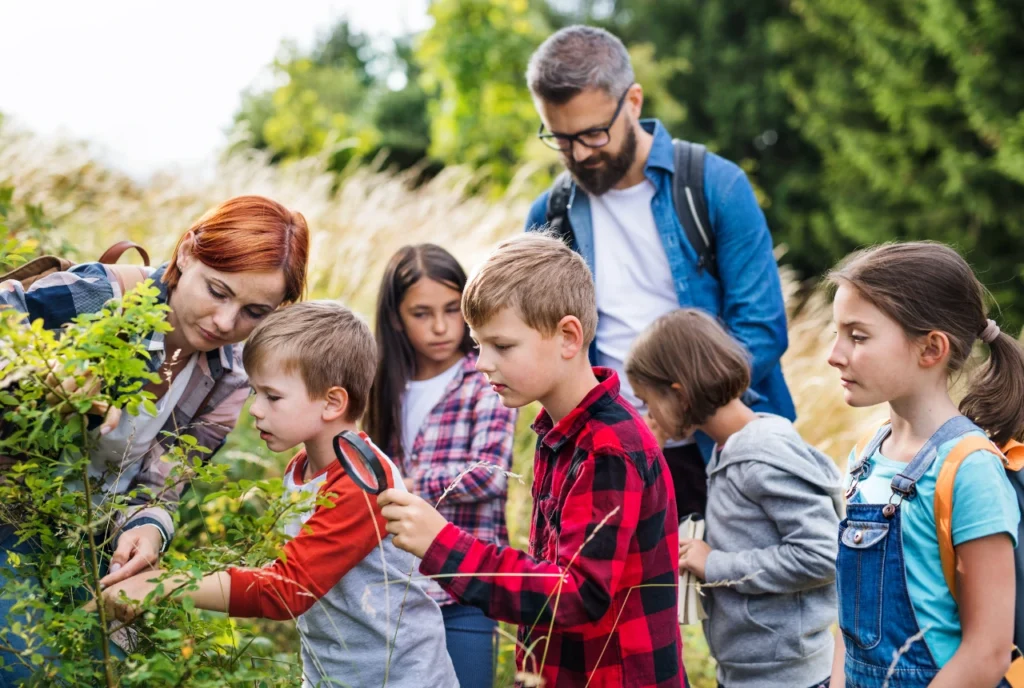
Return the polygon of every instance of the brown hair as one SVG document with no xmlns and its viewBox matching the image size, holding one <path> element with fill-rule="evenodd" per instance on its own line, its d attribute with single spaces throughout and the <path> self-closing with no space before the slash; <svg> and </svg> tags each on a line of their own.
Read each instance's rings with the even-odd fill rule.
<svg viewBox="0 0 1024 688">
<path fill-rule="evenodd" d="M 349 395 L 348 419 L 354 421 L 362 415 L 365 409 L 377 362 L 376 346 L 368 325 L 351 310 L 334 301 L 310 301 L 289 306 L 271 313 L 255 328 L 244 346 L 242 363 L 249 374 L 259 370 L 273 355 L 286 371 L 299 371 L 311 399 L 321 398 L 333 386 L 343 387 Z"/>
<path fill-rule="evenodd" d="M 944 333 L 950 341 L 948 368 L 950 374 L 961 369 L 988 323 L 984 301 L 984 289 L 965 260 L 953 248 L 934 242 L 889 243 L 849 255 L 826 278 L 834 286 L 846 284 L 856 289 L 860 295 L 901 326 L 908 338 L 915 339 L 936 331 Z M 1000 332 L 989 345 L 990 355 L 987 362 L 970 383 L 967 394 L 960 404 L 960 411 L 986 431 L 994 442 L 1001 445 L 1011 438 L 1020 439 L 1024 428 L 1024 353 L 1015 338 Z"/>
<path fill-rule="evenodd" d="M 631 384 L 651 389 L 666 399 L 676 397 L 678 411 L 675 418 L 677 427 L 665 429 L 676 437 L 705 423 L 720 409 L 741 396 L 750 385 L 750 357 L 741 344 L 731 337 L 713 317 L 698 309 L 686 308 L 673 311 L 660 317 L 635 339 L 625 362 L 625 372 Z M 682 389 L 672 388 L 673 383 L 678 383 Z"/>
<path fill-rule="evenodd" d="M 229 199 L 204 214 L 179 240 L 164 274 L 164 281 L 172 291 L 182 275 L 177 265 L 178 251 L 190 231 L 192 238 L 192 254 L 204 264 L 216 270 L 232 273 L 236 272 L 281 270 L 285 278 L 284 304 L 299 301 L 304 295 L 309 244 L 308 228 L 303 214 L 289 210 L 282 205 L 265 197 L 250 195 Z"/>
<path fill-rule="evenodd" d="M 448 251 L 434 244 L 419 244 L 402 247 L 393 255 L 386 268 L 378 294 L 375 326 L 379 361 L 365 422 L 366 431 L 378 446 L 401 454 L 402 415 L 401 410 L 402 397 L 407 383 L 415 371 L 415 352 L 401 324 L 400 307 L 407 291 L 422 278 L 428 278 L 462 293 L 466 285 L 467 277 L 461 265 Z M 467 355 L 473 347 L 467 326 L 464 331 L 459 349 Z"/>
<path fill-rule="evenodd" d="M 583 258 L 554 236 L 543 232 L 529 232 L 501 242 L 472 277 L 463 292 L 462 305 L 463 317 L 472 328 L 482 326 L 502 308 L 513 308 L 527 325 L 547 336 L 555 335 L 559 322 L 566 316 L 575 316 L 581 323 L 586 345 L 594 339 L 597 323 L 597 312 L 595 290 L 592 276 Z"/>
</svg>

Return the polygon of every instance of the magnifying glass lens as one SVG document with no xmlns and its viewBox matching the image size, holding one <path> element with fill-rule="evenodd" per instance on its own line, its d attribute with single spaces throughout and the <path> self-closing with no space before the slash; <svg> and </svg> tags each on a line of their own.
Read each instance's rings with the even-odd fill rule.
<svg viewBox="0 0 1024 688">
<path fill-rule="evenodd" d="M 345 431 L 334 438 L 336 456 L 348 475 L 364 490 L 373 494 L 378 494 L 386 488 L 386 475 L 379 459 L 368 445 L 357 434 L 350 431 Z"/>
</svg>

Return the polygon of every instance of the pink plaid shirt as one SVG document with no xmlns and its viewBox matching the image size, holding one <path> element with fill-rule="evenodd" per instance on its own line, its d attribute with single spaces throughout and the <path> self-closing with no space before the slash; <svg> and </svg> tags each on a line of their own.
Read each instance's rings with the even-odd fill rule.
<svg viewBox="0 0 1024 688">
<path fill-rule="evenodd" d="M 438 506 L 439 512 L 450 522 L 484 542 L 504 545 L 508 544 L 505 510 L 507 495 L 507 471 L 511 470 L 516 411 L 505 407 L 484 376 L 475 369 L 476 354 L 468 354 L 437 404 L 427 416 L 416 437 L 409 456 L 402 456 L 400 451 L 393 451 L 404 475 L 414 480 L 414 492 L 435 505 L 448 488 L 459 479 Z M 427 590 L 440 605 L 452 604 L 456 601 L 432 581 Z M 477 463 L 488 464 L 468 470 Z M 392 450 L 401 443 L 393 442 Z"/>
</svg>

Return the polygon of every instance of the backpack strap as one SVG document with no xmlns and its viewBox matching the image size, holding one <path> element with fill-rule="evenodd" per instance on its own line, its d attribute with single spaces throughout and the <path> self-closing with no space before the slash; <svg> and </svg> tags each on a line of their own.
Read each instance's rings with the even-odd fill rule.
<svg viewBox="0 0 1024 688">
<path fill-rule="evenodd" d="M 675 172 L 672 183 L 672 194 L 677 216 L 686 234 L 698 257 L 698 273 L 705 269 L 714 277 L 718 279 L 718 267 L 715 251 L 714 234 L 707 207 L 704 190 L 704 165 L 706 153 L 706 146 L 676 139 L 673 140 Z"/>
<path fill-rule="evenodd" d="M 569 211 L 571 206 L 572 186 L 572 179 L 569 171 L 563 171 L 556 179 L 551 188 L 546 205 L 546 223 L 551 232 L 560 239 L 571 246 L 575 245 L 575 239 L 569 219 Z"/>
<path fill-rule="evenodd" d="M 1024 456 L 1019 456 L 1024 449 L 1024 445 L 1011 440 L 1006 446 L 1009 452 L 1017 454 L 1014 459 L 1010 459 L 988 439 L 973 435 L 962 438 L 947 455 L 936 482 L 934 506 L 937 534 L 944 577 L 948 588 L 956 601 L 957 598 L 955 571 L 956 557 L 952 539 L 951 524 L 955 478 L 960 466 L 969 455 L 980 450 L 989 451 L 999 456 L 1007 470 L 1018 471 L 1024 463 Z M 1024 688 L 1024 657 L 1015 645 L 1012 650 L 1010 667 L 1004 676 L 1004 681 L 1012 688 Z"/>
<path fill-rule="evenodd" d="M 1024 443 L 1011 439 L 1000 448 L 1004 456 L 1004 467 L 1009 471 L 1018 472 L 1024 469 Z"/>
<path fill-rule="evenodd" d="M 33 259 L 6 273 L 0 275 L 0 281 L 14 280 L 22 283 L 23 287 L 27 289 L 35 281 L 51 273 L 65 271 L 74 266 L 72 262 L 64 258 L 53 255 L 44 255 Z"/>
<path fill-rule="evenodd" d="M 126 240 L 122 240 L 109 247 L 100 257 L 98 262 L 105 264 L 113 264 L 117 263 L 123 254 L 130 249 L 135 249 L 139 253 L 143 260 L 145 266 L 150 266 L 150 259 L 147 251 L 141 246 L 133 242 Z"/>
<path fill-rule="evenodd" d="M 953 597 L 957 599 L 955 572 L 955 553 L 952 537 L 952 520 L 954 485 L 956 474 L 960 466 L 969 455 L 980 450 L 989 451 L 1003 459 L 1002 453 L 989 439 L 974 435 L 970 435 L 961 438 L 946 457 L 936 481 L 934 504 L 936 527 L 943 572 L 947 585 Z"/>
<path fill-rule="evenodd" d="M 1009 669 L 1004 676 L 1004 680 L 1012 688 L 1024 688 L 1024 657 L 1018 648 L 1014 646 L 1011 656 L 1011 664 Z"/>
</svg>

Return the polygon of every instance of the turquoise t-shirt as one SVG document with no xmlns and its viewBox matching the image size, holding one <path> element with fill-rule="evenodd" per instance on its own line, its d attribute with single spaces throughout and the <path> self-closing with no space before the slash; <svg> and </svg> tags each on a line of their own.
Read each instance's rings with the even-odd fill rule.
<svg viewBox="0 0 1024 688">
<path fill-rule="evenodd" d="M 925 630 L 924 638 L 940 668 L 951 659 L 961 643 L 961 629 L 957 608 L 943 575 L 935 523 L 934 496 L 937 477 L 946 457 L 960 437 L 939 446 L 936 460 L 917 484 L 917 496 L 901 505 L 904 558 L 908 589 L 919 626 Z M 954 487 L 954 507 L 952 517 L 952 536 L 954 545 L 998 533 L 1009 533 L 1015 544 L 1020 515 L 1015 494 L 1000 460 L 995 454 L 981 450 L 968 455 L 957 472 Z M 877 451 L 870 460 L 870 474 L 858 484 L 862 502 L 874 504 L 888 504 L 891 494 L 891 480 L 908 464 L 888 459 Z M 851 453 L 849 465 L 853 465 L 857 458 Z M 849 485 L 850 477 L 847 473 L 845 485 Z"/>
</svg>

